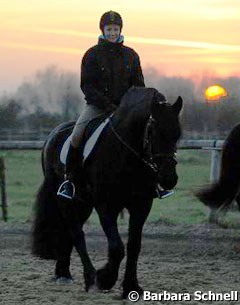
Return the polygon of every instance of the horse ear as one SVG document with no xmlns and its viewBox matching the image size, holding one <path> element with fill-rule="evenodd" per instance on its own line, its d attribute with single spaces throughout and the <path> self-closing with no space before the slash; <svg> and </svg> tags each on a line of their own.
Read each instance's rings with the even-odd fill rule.
<svg viewBox="0 0 240 305">
<path fill-rule="evenodd" d="M 165 106 L 166 102 L 166 99 L 164 95 L 159 92 L 155 89 L 152 89 L 154 90 L 150 92 L 153 93 L 152 100 L 151 109 L 153 114 L 158 114 L 159 112 L 161 113 L 162 106 L 166 107 Z"/>
<path fill-rule="evenodd" d="M 181 110 L 183 105 L 183 101 L 180 95 L 177 100 L 172 106 L 173 110 L 178 114 L 179 114 Z"/>
</svg>

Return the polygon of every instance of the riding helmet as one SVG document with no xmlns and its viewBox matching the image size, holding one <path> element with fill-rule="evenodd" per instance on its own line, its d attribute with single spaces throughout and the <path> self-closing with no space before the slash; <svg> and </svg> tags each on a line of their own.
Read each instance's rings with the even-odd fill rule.
<svg viewBox="0 0 240 305">
<path fill-rule="evenodd" d="M 100 23 L 99 25 L 102 32 L 104 31 L 104 26 L 111 24 L 115 24 L 120 26 L 120 30 L 121 30 L 123 26 L 123 22 L 121 17 L 119 13 L 113 11 L 109 11 L 105 13 L 101 16 Z"/>
</svg>

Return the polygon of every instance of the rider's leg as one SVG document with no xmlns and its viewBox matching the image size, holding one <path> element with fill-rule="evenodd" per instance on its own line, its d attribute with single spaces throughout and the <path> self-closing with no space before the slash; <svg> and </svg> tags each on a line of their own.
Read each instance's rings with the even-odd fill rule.
<svg viewBox="0 0 240 305">
<path fill-rule="evenodd" d="M 70 144 L 66 160 L 65 170 L 65 174 L 64 176 L 65 180 L 60 186 L 57 193 L 60 196 L 68 199 L 72 199 L 74 197 L 75 193 L 75 181 L 74 183 L 75 177 L 74 173 L 75 175 L 76 169 L 76 168 L 80 167 L 78 166 L 80 159 L 80 149 L 75 147 L 70 143 Z"/>
<path fill-rule="evenodd" d="M 65 171 L 65 182 L 59 187 L 58 194 L 59 195 L 66 198 L 71 199 L 74 197 L 75 191 L 75 185 L 74 181 L 77 177 L 77 180 L 82 180 L 82 153 L 83 149 L 82 145 L 82 141 L 85 128 L 90 121 L 95 118 L 103 114 L 104 112 L 98 108 L 92 105 L 87 104 L 84 109 L 77 122 L 73 130 L 69 150 L 67 157 Z"/>
</svg>

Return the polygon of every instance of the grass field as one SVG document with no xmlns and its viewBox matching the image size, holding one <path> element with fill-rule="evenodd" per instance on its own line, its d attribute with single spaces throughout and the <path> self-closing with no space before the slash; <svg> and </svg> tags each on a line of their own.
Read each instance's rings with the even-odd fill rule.
<svg viewBox="0 0 240 305">
<path fill-rule="evenodd" d="M 175 195 L 163 200 L 155 199 L 152 210 L 148 218 L 148 222 L 162 222 L 170 224 L 183 224 L 202 223 L 207 221 L 208 213 L 208 209 L 195 199 L 192 192 L 199 186 L 208 182 L 210 170 L 210 152 L 199 150 L 179 150 L 178 155 L 178 168 L 179 182 L 176 188 Z M 0 156 L 4 156 L 6 161 L 7 194 L 9 207 L 8 208 L 9 222 L 25 222 L 30 220 L 32 216 L 34 199 L 37 190 L 42 180 L 42 176 L 40 158 L 40 151 L 1 151 Z M 238 219 L 237 213 L 229 213 L 228 218 L 233 219 Z M 98 221 L 94 212 L 90 220 L 94 223 Z M 127 220 L 121 220 L 122 223 Z"/>
</svg>

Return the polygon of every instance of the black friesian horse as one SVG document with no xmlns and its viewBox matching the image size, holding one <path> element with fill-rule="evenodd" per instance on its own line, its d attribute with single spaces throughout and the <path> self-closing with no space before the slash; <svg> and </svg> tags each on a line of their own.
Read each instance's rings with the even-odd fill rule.
<svg viewBox="0 0 240 305">
<path fill-rule="evenodd" d="M 228 209 L 235 199 L 240 207 L 240 124 L 237 124 L 232 130 L 228 136 L 224 143 L 222 154 L 220 176 L 217 182 L 211 184 L 204 187 L 195 194 L 201 202 L 210 207 L 211 211 L 210 217 L 210 221 L 217 223 L 218 219 L 219 212 L 224 215 Z"/>
<path fill-rule="evenodd" d="M 108 290 L 113 287 L 118 277 L 119 266 L 124 256 L 124 246 L 118 231 L 117 219 L 120 212 L 124 207 L 129 211 L 129 231 L 126 268 L 123 284 L 123 299 L 131 290 L 142 292 L 137 279 L 137 262 L 141 246 L 142 228 L 151 209 L 153 199 L 155 195 L 155 183 L 159 182 L 164 189 L 171 189 L 177 184 L 176 163 L 174 156 L 177 142 L 180 136 L 179 114 L 182 107 L 182 101 L 181 97 L 172 105 L 166 102 L 164 96 L 152 88 L 131 88 L 123 98 L 121 104 L 115 112 L 98 145 L 93 154 L 85 164 L 85 179 L 87 183 L 87 190 L 84 201 L 75 200 L 71 201 L 60 200 L 56 195 L 58 187 L 63 178 L 63 167 L 59 158 L 59 153 L 64 141 L 73 129 L 73 123 L 64 123 L 52 131 L 45 144 L 42 155 L 42 161 L 44 176 L 44 181 L 38 192 L 36 207 L 36 215 L 33 230 L 33 253 L 44 259 L 56 259 L 55 277 L 58 282 L 71 282 L 72 278 L 69 270 L 70 264 L 70 256 L 74 246 L 82 261 L 86 292 L 95 285 L 102 290 Z M 108 241 L 108 261 L 102 268 L 96 271 L 88 255 L 83 229 L 83 225 L 89 217 L 93 208 L 95 208 Z"/>
</svg>

